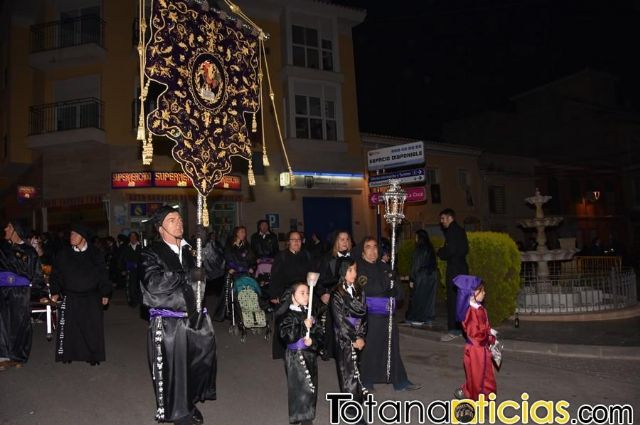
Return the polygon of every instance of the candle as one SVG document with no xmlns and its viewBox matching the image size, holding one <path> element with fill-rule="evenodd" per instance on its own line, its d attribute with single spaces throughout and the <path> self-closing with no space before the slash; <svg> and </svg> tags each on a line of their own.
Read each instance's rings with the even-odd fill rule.
<svg viewBox="0 0 640 425">
<path fill-rule="evenodd" d="M 307 272 L 307 283 L 309 286 L 309 301 L 307 319 L 311 319 L 312 317 L 313 291 L 319 277 L 319 273 L 313 272 Z M 310 329 L 307 329 L 306 338 L 310 338 Z"/>
</svg>

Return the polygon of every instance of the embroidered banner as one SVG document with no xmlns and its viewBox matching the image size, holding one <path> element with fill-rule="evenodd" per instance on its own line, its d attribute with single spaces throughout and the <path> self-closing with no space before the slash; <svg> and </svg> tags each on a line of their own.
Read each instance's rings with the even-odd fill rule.
<svg viewBox="0 0 640 425">
<path fill-rule="evenodd" d="M 222 12 L 214 10 L 208 11 L 190 7 L 187 2 L 172 0 L 158 0 L 153 2 L 151 21 L 152 36 L 146 48 L 146 74 L 150 79 L 165 85 L 166 89 L 157 100 L 158 107 L 147 115 L 147 127 L 155 136 L 165 136 L 176 142 L 171 152 L 174 158 L 193 182 L 196 189 L 204 196 L 231 171 L 231 156 L 238 156 L 248 159 L 251 153 L 251 149 L 246 120 L 259 110 L 259 81 L 258 77 L 259 53 L 258 35 L 239 23 L 223 16 Z"/>
</svg>

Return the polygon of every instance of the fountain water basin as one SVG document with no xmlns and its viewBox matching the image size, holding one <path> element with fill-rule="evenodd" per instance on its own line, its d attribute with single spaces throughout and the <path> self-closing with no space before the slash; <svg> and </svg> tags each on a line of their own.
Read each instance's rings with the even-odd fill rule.
<svg viewBox="0 0 640 425">
<path fill-rule="evenodd" d="M 541 218 L 526 219 L 519 221 L 518 224 L 525 228 L 536 228 L 540 226 L 547 227 L 554 227 L 558 225 L 562 222 L 563 218 L 561 217 L 545 217 Z"/>
</svg>

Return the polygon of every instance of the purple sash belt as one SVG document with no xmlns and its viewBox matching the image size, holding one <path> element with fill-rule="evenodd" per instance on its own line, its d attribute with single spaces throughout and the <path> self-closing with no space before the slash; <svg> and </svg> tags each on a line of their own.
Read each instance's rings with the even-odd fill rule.
<svg viewBox="0 0 640 425">
<path fill-rule="evenodd" d="M 0 272 L 0 286 L 14 287 L 23 286 L 30 286 L 30 281 L 26 278 L 22 276 L 16 274 L 12 272 Z"/>
<path fill-rule="evenodd" d="M 137 268 L 138 263 L 134 261 L 127 261 L 126 264 L 126 270 L 129 271 L 135 271 Z"/>
<path fill-rule="evenodd" d="M 287 345 L 287 349 L 295 351 L 304 350 L 308 348 L 304 343 L 304 338 L 300 338 L 300 339 L 295 342 L 296 343 L 289 344 Z"/>
<path fill-rule="evenodd" d="M 361 321 L 361 319 L 352 317 L 350 316 L 345 316 L 346 320 L 355 328 L 357 328 Z"/>
<path fill-rule="evenodd" d="M 187 312 L 183 312 L 165 309 L 150 308 L 149 313 L 151 318 L 159 317 L 174 318 L 185 318 L 188 316 Z M 207 308 L 203 308 L 203 313 L 207 314 Z"/>
<path fill-rule="evenodd" d="M 395 313 L 396 305 L 395 298 L 391 297 L 366 297 L 367 309 L 367 313 L 375 315 L 389 315 L 389 312 Z"/>
</svg>

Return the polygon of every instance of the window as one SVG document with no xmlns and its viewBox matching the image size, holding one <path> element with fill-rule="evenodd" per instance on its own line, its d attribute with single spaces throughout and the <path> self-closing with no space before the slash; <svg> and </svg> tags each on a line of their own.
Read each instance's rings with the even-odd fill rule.
<svg viewBox="0 0 640 425">
<path fill-rule="evenodd" d="M 293 104 L 295 137 L 301 139 L 309 139 L 335 141 L 340 140 L 339 127 L 339 107 L 337 101 L 337 88 L 329 86 L 307 83 L 294 83 L 294 89 Z"/>
<path fill-rule="evenodd" d="M 506 205 L 505 186 L 489 186 L 489 206 L 491 214 L 506 214 Z"/>
<path fill-rule="evenodd" d="M 458 178 L 460 187 L 463 189 L 470 187 L 470 177 L 468 171 L 464 169 L 459 169 L 458 172 Z"/>
<path fill-rule="evenodd" d="M 292 25 L 292 53 L 293 65 L 308 68 L 325 70 L 330 71 L 334 70 L 333 57 L 333 41 L 320 33 L 317 29 L 296 25 Z"/>
<path fill-rule="evenodd" d="M 428 185 L 435 184 L 439 184 L 439 170 L 436 168 L 427 167 L 425 170 L 425 183 Z"/>
<path fill-rule="evenodd" d="M 158 97 L 162 92 L 162 86 L 157 83 L 152 82 L 149 87 L 148 93 L 144 103 L 145 115 L 156 109 L 156 102 Z M 134 131 L 137 130 L 139 124 L 140 102 L 140 96 L 139 81 L 136 81 L 135 97 L 132 101 L 132 128 Z"/>
<path fill-rule="evenodd" d="M 470 175 L 468 171 L 464 169 L 458 169 L 458 179 L 460 188 L 464 191 L 466 203 L 468 207 L 474 207 L 473 195 L 472 197 L 471 186 Z"/>
<path fill-rule="evenodd" d="M 89 43 L 101 43 L 101 29 L 100 18 L 101 14 L 99 5 L 89 7 L 61 12 L 60 16 L 61 22 L 61 47 L 71 46 Z"/>
</svg>

